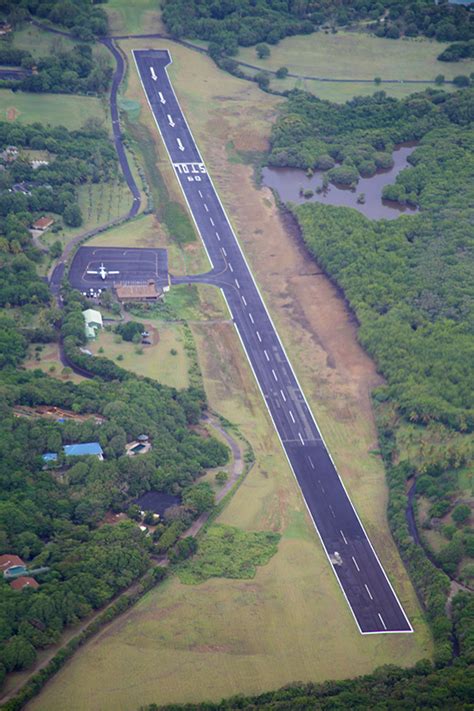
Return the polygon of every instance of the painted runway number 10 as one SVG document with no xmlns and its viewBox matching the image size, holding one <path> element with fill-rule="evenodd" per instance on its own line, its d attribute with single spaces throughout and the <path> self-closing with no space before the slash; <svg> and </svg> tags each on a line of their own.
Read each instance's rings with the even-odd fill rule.
<svg viewBox="0 0 474 711">
<path fill-rule="evenodd" d="M 200 174 L 204 174 L 207 172 L 204 163 L 194 162 L 192 163 L 175 163 L 173 164 L 177 173 L 180 174 L 186 174 L 188 181 L 200 181 L 201 179 Z"/>
</svg>

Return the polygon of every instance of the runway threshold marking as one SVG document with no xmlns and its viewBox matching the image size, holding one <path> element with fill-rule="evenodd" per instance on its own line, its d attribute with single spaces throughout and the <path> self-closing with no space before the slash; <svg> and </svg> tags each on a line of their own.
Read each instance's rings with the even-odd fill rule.
<svg viewBox="0 0 474 711">
<path fill-rule="evenodd" d="M 352 560 L 358 572 L 360 572 L 360 569 L 358 564 L 354 556 L 352 556 Z"/>
<path fill-rule="evenodd" d="M 385 623 L 381 614 L 379 613 L 378 612 L 378 616 L 384 628 L 384 630 L 387 630 L 387 627 Z"/>
<path fill-rule="evenodd" d="M 365 588 L 371 600 L 373 600 L 373 597 L 369 588 L 367 584 L 365 584 Z"/>
</svg>

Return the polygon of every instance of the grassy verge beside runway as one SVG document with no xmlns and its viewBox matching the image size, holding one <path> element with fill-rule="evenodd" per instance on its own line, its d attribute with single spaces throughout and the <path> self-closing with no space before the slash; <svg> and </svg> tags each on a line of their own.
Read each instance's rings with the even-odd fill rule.
<svg viewBox="0 0 474 711">
<path fill-rule="evenodd" d="M 289 469 L 233 326 L 229 323 L 197 323 L 190 326 L 197 344 L 199 362 L 210 407 L 239 426 L 255 452 L 256 464 L 217 521 L 249 531 L 273 531 L 283 534 L 276 555 L 249 580 L 213 579 L 189 588 L 174 577 L 145 597 L 138 605 L 94 640 L 48 685 L 30 708 L 53 711 L 67 704 L 71 711 L 87 708 L 97 709 L 131 708 L 149 702 L 195 701 L 278 687 L 293 680 L 312 681 L 367 673 L 382 664 L 410 665 L 432 653 L 431 636 L 388 530 L 385 512 L 387 496 L 383 467 L 377 455 L 370 453 L 378 447 L 368 391 L 379 381 L 373 365 L 357 343 L 355 326 L 341 298 L 282 222 L 270 191 L 254 189 L 251 166 L 228 160 L 226 146 L 230 140 L 237 151 L 261 151 L 266 149 L 270 123 L 281 100 L 218 70 L 211 61 L 170 42 L 123 42 L 124 48 L 167 47 L 174 53 L 170 73 L 182 106 L 218 190 L 234 224 L 293 363 L 351 495 L 416 631 L 413 635 L 360 635 L 312 526 L 294 478 Z M 141 102 L 139 88 L 131 70 L 126 97 Z M 176 190 L 175 176 L 166 187 Z"/>
<path fill-rule="evenodd" d="M 379 38 L 365 33 L 339 31 L 335 34 L 320 32 L 309 35 L 289 37 L 271 47 L 270 57 L 264 61 L 258 58 L 254 47 L 240 48 L 236 59 L 260 67 L 262 71 L 276 70 L 284 65 L 292 73 L 302 76 L 315 76 L 339 79 L 367 79 L 372 80 L 376 77 L 399 80 L 416 79 L 433 81 L 438 74 L 443 74 L 448 81 L 458 74 L 469 75 L 474 69 L 474 60 L 466 60 L 459 64 L 440 62 L 436 59 L 447 45 L 423 38 L 394 40 Z M 371 94 L 382 88 L 388 95 L 400 98 L 426 87 L 422 85 L 398 84 L 367 85 L 361 84 L 338 84 L 310 81 L 301 81 L 289 77 L 283 80 L 272 79 L 271 87 L 281 90 L 291 89 L 296 86 L 312 92 L 321 98 L 342 102 L 360 94 Z M 244 72 L 252 72 L 244 67 Z"/>
</svg>

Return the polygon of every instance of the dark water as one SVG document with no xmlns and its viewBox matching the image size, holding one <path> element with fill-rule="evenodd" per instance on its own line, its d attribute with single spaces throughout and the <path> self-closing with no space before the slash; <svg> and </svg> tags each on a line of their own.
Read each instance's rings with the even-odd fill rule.
<svg viewBox="0 0 474 711">
<path fill-rule="evenodd" d="M 342 186 L 337 186 L 330 184 L 327 190 L 319 194 L 315 190 L 322 185 L 322 179 L 323 171 L 316 171 L 310 179 L 303 170 L 291 168 L 265 167 L 262 171 L 262 183 L 266 186 L 276 190 L 283 202 L 293 202 L 299 204 L 315 201 L 328 205 L 353 207 L 370 219 L 395 219 L 402 213 L 409 213 L 416 212 L 416 208 L 401 205 L 392 201 L 382 200 L 382 190 L 385 185 L 394 183 L 399 172 L 410 166 L 406 159 L 415 150 L 415 146 L 400 146 L 393 154 L 394 165 L 391 169 L 379 171 L 372 177 L 360 179 L 355 190 Z M 299 194 L 301 188 L 305 190 L 310 189 L 314 191 L 314 196 L 308 199 Z M 359 204 L 356 199 L 360 193 L 365 193 L 365 204 Z"/>
<path fill-rule="evenodd" d="M 152 490 L 152 491 L 147 492 L 134 500 L 133 503 L 138 505 L 143 511 L 151 511 L 162 516 L 169 507 L 180 504 L 180 497 Z"/>
</svg>

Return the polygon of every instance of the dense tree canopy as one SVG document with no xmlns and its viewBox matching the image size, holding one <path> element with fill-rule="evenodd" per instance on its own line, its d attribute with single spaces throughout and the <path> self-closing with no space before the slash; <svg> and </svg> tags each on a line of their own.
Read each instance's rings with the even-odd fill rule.
<svg viewBox="0 0 474 711">
<path fill-rule="evenodd" d="M 106 13 L 96 5 L 100 3 L 86 0 L 3 0 L 0 7 L 2 11 L 13 25 L 20 24 L 32 16 L 40 20 L 45 20 L 69 29 L 73 35 L 84 40 L 92 40 L 96 36 L 102 36 L 107 34 L 108 25 Z"/>
</svg>

